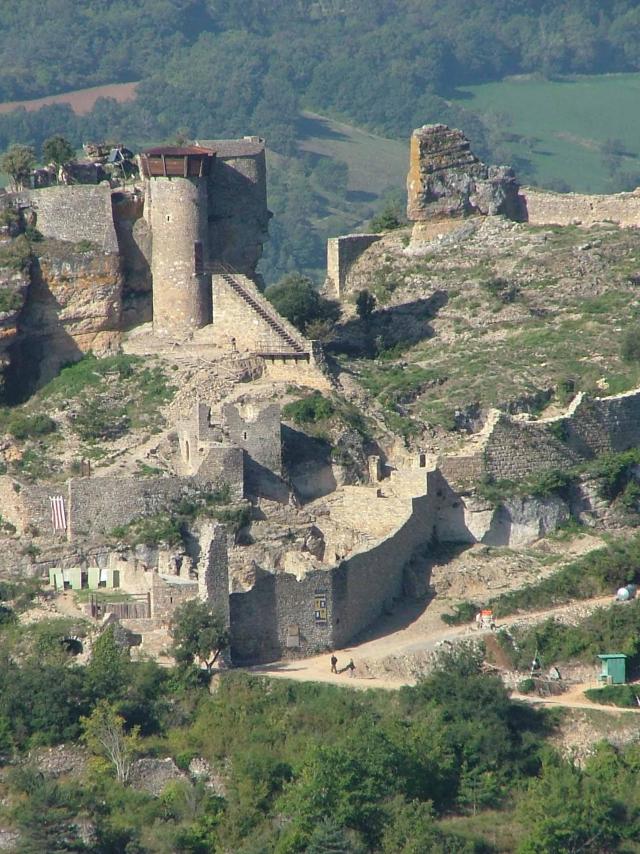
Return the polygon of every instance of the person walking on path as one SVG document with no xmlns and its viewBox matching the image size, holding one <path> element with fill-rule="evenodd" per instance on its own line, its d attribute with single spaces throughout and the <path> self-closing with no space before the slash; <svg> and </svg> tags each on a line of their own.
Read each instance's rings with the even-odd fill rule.
<svg viewBox="0 0 640 854">
<path fill-rule="evenodd" d="M 337 674 L 337 664 L 338 660 L 334 653 L 332 655 L 330 660 L 331 664 L 331 673 L 333 673 Z"/>
<path fill-rule="evenodd" d="M 354 678 L 355 674 L 355 665 L 353 661 L 353 659 L 350 659 L 345 669 L 349 670 L 349 676 Z"/>
</svg>

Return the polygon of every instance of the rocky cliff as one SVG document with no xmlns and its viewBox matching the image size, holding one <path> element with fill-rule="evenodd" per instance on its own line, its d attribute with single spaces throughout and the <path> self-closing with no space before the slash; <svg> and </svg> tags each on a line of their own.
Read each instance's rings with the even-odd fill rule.
<svg viewBox="0 0 640 854">
<path fill-rule="evenodd" d="M 76 244 L 48 239 L 31 245 L 32 255 L 25 269 L 0 272 L 0 287 L 15 294 L 11 312 L 0 314 L 1 365 L 6 369 L 10 387 L 20 372 L 19 380 L 23 393 L 25 383 L 31 387 L 51 379 L 63 365 L 76 360 L 89 351 L 99 355 L 114 351 L 119 345 L 121 333 L 122 281 L 120 258 L 116 253 L 100 251 L 88 243 Z"/>
</svg>

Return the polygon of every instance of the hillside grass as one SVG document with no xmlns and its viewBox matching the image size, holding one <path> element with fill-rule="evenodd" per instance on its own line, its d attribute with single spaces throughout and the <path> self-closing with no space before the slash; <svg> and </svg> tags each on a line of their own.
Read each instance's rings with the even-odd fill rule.
<svg viewBox="0 0 640 854">
<path fill-rule="evenodd" d="M 84 445 L 77 451 L 81 457 L 97 460 L 106 455 L 109 443 L 134 430 L 157 434 L 165 424 L 162 407 L 172 399 L 176 389 L 169 382 L 162 365 L 139 357 L 120 354 L 100 359 L 89 353 L 77 362 L 64 367 L 57 376 L 37 391 L 24 403 L 14 406 L 0 406 L 0 433 L 10 434 L 20 445 L 20 453 L 8 463 L 0 462 L 0 471 L 33 480 L 63 480 L 77 472 L 79 460 L 65 460 L 61 450 L 69 438 L 78 438 Z"/>
<path fill-rule="evenodd" d="M 527 179 L 541 186 L 547 186 L 553 182 L 563 182 L 576 192 L 595 193 L 611 192 L 612 185 L 602 149 L 609 139 L 623 142 L 622 170 L 640 175 L 640 116 L 637 105 L 640 94 L 640 73 L 582 76 L 553 80 L 530 77 L 513 77 L 497 82 L 460 88 L 461 105 L 477 114 L 497 131 L 500 149 L 511 162 L 523 157 L 531 162 L 533 169 Z"/>
<path fill-rule="evenodd" d="M 455 412 L 476 403 L 486 408 L 525 397 L 535 397 L 545 390 L 558 390 L 553 401 L 562 411 L 571 397 L 566 386 L 597 396 L 615 395 L 640 385 L 640 362 L 624 360 L 623 341 L 640 323 L 640 290 L 635 283 L 640 267 L 640 252 L 634 232 L 601 226 L 588 230 L 526 227 L 499 243 L 463 243 L 411 263 L 399 257 L 394 258 L 395 299 L 408 302 L 419 295 L 416 289 L 447 291 L 447 303 L 436 312 L 422 341 L 414 344 L 393 338 L 384 343 L 376 359 L 359 359 L 351 363 L 363 387 L 382 404 L 390 428 L 397 417 L 413 418 L 417 427 L 426 424 L 452 430 Z M 599 265 L 589 281 L 581 274 L 583 263 Z M 589 240 L 598 245 L 590 258 L 582 248 Z M 542 407 L 531 405 L 528 410 L 539 415 Z"/>
<path fill-rule="evenodd" d="M 298 146 L 300 150 L 332 158 L 346 163 L 349 171 L 347 191 L 377 196 L 392 188 L 402 188 L 406 179 L 409 155 L 407 142 L 387 138 L 362 130 L 352 125 L 313 112 L 303 111 L 298 124 Z"/>
</svg>

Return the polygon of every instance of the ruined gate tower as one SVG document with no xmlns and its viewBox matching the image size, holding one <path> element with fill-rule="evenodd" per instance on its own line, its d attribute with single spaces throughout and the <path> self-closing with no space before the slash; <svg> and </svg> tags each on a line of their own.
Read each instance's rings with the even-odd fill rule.
<svg viewBox="0 0 640 854">
<path fill-rule="evenodd" d="M 197 146 L 175 147 L 165 146 L 148 150 L 140 155 L 141 172 L 145 179 L 145 215 L 150 225 L 152 234 L 153 326 L 156 335 L 178 341 L 188 339 L 195 330 L 211 323 L 212 315 L 210 277 L 205 272 L 208 255 L 208 179 L 216 154 L 210 149 Z"/>
</svg>

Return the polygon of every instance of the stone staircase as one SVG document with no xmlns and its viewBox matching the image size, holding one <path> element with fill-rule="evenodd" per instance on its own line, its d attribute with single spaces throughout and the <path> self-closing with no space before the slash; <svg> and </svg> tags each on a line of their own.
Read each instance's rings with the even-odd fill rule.
<svg viewBox="0 0 640 854">
<path fill-rule="evenodd" d="M 219 275 L 233 291 L 238 296 L 266 323 L 283 342 L 283 353 L 292 352 L 296 354 L 305 355 L 309 353 L 309 344 L 298 331 L 275 311 L 249 280 L 241 282 L 239 277 L 228 272 L 224 272 Z"/>
</svg>

